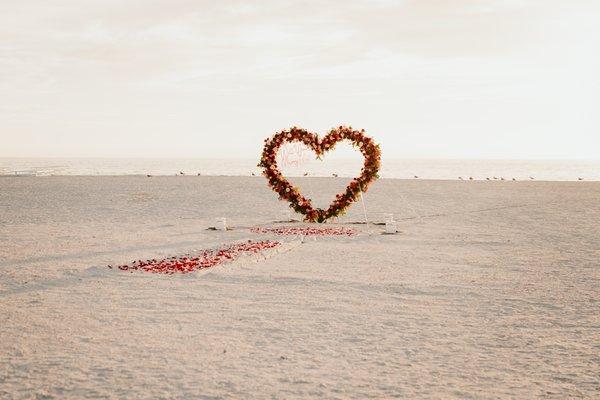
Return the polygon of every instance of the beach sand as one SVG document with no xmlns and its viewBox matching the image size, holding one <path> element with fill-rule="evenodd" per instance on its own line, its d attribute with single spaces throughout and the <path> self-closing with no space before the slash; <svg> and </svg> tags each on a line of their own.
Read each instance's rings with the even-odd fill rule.
<svg viewBox="0 0 600 400">
<path fill-rule="evenodd" d="M 369 219 L 382 222 L 384 213 L 395 213 L 401 233 L 382 236 L 383 226 L 352 224 L 364 220 L 362 205 L 356 204 L 335 225 L 354 227 L 359 233 L 353 237 L 329 237 L 298 244 L 289 236 L 290 247 L 257 261 L 246 259 L 197 273 L 171 276 L 124 272 L 106 267 L 143 258 L 162 257 L 249 239 L 273 238 L 249 232 L 251 226 L 278 226 L 286 207 L 267 186 L 263 177 L 33 177 L 0 178 L 0 398 L 170 398 L 479 398 L 599 398 L 600 390 L 600 182 L 496 182 L 379 180 L 365 196 Z M 295 179 L 323 207 L 347 181 L 340 178 Z M 206 230 L 219 217 L 227 217 L 233 231 Z"/>
</svg>

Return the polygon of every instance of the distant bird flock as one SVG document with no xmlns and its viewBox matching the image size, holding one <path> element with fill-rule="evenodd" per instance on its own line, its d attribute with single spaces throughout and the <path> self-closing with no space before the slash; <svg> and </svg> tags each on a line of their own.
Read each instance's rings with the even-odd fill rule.
<svg viewBox="0 0 600 400">
<path fill-rule="evenodd" d="M 485 180 L 489 181 L 493 180 L 497 180 L 504 181 L 508 179 L 502 176 L 493 176 L 491 177 L 485 177 Z M 457 180 L 468 180 L 473 181 L 477 179 L 472 176 L 466 177 L 458 176 Z M 183 171 L 179 171 L 178 173 L 175 173 L 175 176 L 184 176 L 187 174 Z M 340 176 L 336 173 L 332 173 L 331 176 L 336 178 Z M 302 176 L 306 177 L 309 176 L 309 172 L 304 172 Z M 535 180 L 535 177 L 529 175 L 528 180 Z M 418 175 L 413 175 L 413 179 L 418 179 L 421 177 Z M 518 179 L 514 177 L 510 178 L 511 181 L 517 181 Z M 253 176 L 257 176 L 256 172 L 251 172 L 250 175 Z M 578 177 L 577 180 L 582 181 L 585 179 L 582 177 Z M 153 177 L 153 174 L 146 174 L 147 177 Z M 203 176 L 198 171 L 197 176 Z"/>
</svg>

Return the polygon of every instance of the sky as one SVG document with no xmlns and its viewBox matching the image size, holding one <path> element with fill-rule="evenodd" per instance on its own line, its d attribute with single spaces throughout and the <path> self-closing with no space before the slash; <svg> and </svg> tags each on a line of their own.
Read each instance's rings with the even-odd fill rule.
<svg viewBox="0 0 600 400">
<path fill-rule="evenodd" d="M 364 129 L 381 144 L 384 158 L 600 159 L 600 0 L 493 0 L 301 1 L 73 0 L 3 0 L 0 6 L 0 157 L 257 157 L 266 136 L 295 125 L 320 134 L 341 124 Z"/>
</svg>

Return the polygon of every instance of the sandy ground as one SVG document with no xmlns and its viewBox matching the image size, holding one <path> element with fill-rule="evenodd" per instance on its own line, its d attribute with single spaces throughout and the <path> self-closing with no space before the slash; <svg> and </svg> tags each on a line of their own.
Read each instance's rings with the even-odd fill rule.
<svg viewBox="0 0 600 400">
<path fill-rule="evenodd" d="M 382 226 L 351 225 L 360 231 L 354 238 L 319 238 L 256 262 L 245 260 L 190 276 L 166 276 L 110 270 L 105 265 L 158 256 L 178 254 L 240 240 L 269 238 L 248 232 L 250 226 L 277 226 L 285 207 L 266 186 L 263 178 L 177 177 L 46 177 L 0 179 L 0 398 L 163 398 L 167 399 L 268 398 L 600 398 L 600 183 L 413 181 L 379 180 L 366 195 L 367 207 L 372 220 L 382 220 L 384 212 L 392 212 L 400 222 L 401 235 L 381 235 Z M 344 183 L 344 179 L 297 179 L 307 193 L 314 193 L 323 206 Z M 206 231 L 222 215 L 236 228 L 228 232 Z M 362 208 L 358 203 L 338 225 L 362 220 Z"/>
</svg>

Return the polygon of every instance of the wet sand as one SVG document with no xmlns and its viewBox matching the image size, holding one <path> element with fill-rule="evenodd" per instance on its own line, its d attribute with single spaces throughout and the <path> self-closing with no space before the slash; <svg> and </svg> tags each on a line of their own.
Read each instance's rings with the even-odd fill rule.
<svg viewBox="0 0 600 400">
<path fill-rule="evenodd" d="M 260 260 L 242 260 L 196 274 L 169 276 L 123 272 L 105 267 L 141 258 L 162 257 L 244 240 L 274 238 L 249 232 L 252 226 L 280 226 L 286 204 L 279 202 L 262 177 L 32 177 L 0 178 L 0 398 L 461 398 L 597 398 L 600 394 L 600 182 L 428 181 L 379 180 L 365 196 L 369 220 L 382 222 L 384 213 L 394 213 L 402 233 L 383 236 L 381 225 L 354 224 L 364 219 L 362 205 L 356 204 L 335 225 L 357 228 L 357 236 L 323 238 L 298 244 L 289 237 L 287 251 L 275 252 Z M 299 178 L 295 181 L 323 207 L 346 182 L 340 178 Z M 206 230 L 219 217 L 227 217 L 233 230 L 227 232 Z"/>
</svg>

